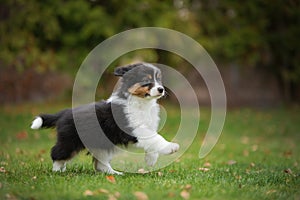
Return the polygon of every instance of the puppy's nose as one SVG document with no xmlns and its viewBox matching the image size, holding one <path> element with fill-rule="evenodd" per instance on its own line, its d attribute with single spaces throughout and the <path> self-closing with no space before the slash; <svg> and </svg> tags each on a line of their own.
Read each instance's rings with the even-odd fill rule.
<svg viewBox="0 0 300 200">
<path fill-rule="evenodd" d="M 159 93 L 163 93 L 164 89 L 163 87 L 158 87 L 157 89 Z"/>
</svg>

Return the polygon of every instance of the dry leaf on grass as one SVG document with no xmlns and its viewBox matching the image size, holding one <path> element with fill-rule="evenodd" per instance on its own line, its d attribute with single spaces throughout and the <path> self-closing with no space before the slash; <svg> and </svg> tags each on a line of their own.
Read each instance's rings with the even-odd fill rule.
<svg viewBox="0 0 300 200">
<path fill-rule="evenodd" d="M 23 140 L 28 138 L 28 133 L 26 131 L 22 131 L 16 134 L 16 138 L 19 140 Z"/>
<path fill-rule="evenodd" d="M 105 189 L 101 188 L 97 190 L 97 192 L 105 194 L 109 194 L 109 191 Z"/>
<path fill-rule="evenodd" d="M 203 166 L 206 167 L 211 167 L 211 163 L 207 162 L 205 162 Z"/>
<path fill-rule="evenodd" d="M 108 200 L 117 200 L 117 199 L 114 195 L 110 194 L 108 196 Z"/>
<path fill-rule="evenodd" d="M 84 191 L 83 195 L 86 196 L 93 196 L 94 194 L 95 193 L 90 190 L 85 190 L 87 191 Z"/>
<path fill-rule="evenodd" d="M 185 188 L 188 192 L 192 187 L 192 185 L 190 184 L 186 184 L 188 185 L 185 185 L 184 190 Z"/>
<path fill-rule="evenodd" d="M 255 163 L 251 162 L 253 163 L 250 163 L 250 167 L 255 167 Z"/>
<path fill-rule="evenodd" d="M 237 163 L 235 160 L 230 160 L 226 163 L 229 165 L 233 165 Z"/>
<path fill-rule="evenodd" d="M 138 169 L 138 173 L 143 174 L 149 173 L 150 172 L 142 168 L 140 169 Z"/>
<path fill-rule="evenodd" d="M 106 178 L 109 182 L 114 183 L 116 183 L 115 177 L 111 175 L 107 176 L 106 177 Z"/>
<path fill-rule="evenodd" d="M 137 200 L 148 200 L 149 199 L 146 193 L 140 191 L 136 191 L 135 193 L 134 191 L 134 196 L 135 196 Z"/>
<path fill-rule="evenodd" d="M 186 190 L 182 190 L 180 194 L 181 197 L 186 200 L 190 198 L 190 193 Z"/>
<path fill-rule="evenodd" d="M 18 198 L 12 194 L 6 194 L 5 196 L 7 200 L 17 200 Z"/>
<path fill-rule="evenodd" d="M 198 168 L 198 170 L 205 172 L 209 171 L 211 169 L 207 168 Z"/>
<path fill-rule="evenodd" d="M 172 198 L 175 197 L 175 193 L 171 192 L 169 192 L 168 195 L 168 197 Z"/>
<path fill-rule="evenodd" d="M 121 195 L 120 192 L 115 192 L 114 195 L 116 198 L 120 198 Z"/>
<path fill-rule="evenodd" d="M 287 169 L 285 169 L 284 172 L 288 174 L 292 174 L 292 170 L 289 168 Z"/>
<path fill-rule="evenodd" d="M 2 173 L 6 173 L 6 171 L 4 167 L 0 167 L 0 172 Z"/>
</svg>

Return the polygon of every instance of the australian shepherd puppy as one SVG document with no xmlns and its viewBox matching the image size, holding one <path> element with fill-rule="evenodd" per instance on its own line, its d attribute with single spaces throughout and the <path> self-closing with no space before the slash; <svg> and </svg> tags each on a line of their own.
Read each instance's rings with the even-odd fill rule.
<svg viewBox="0 0 300 200">
<path fill-rule="evenodd" d="M 51 151 L 51 155 L 53 162 L 53 171 L 66 171 L 66 162 L 73 158 L 77 153 L 85 148 L 91 149 L 92 148 L 97 150 L 92 152 L 95 170 L 110 174 L 123 174 L 111 168 L 110 162 L 115 153 L 116 145 L 124 145 L 133 144 L 145 150 L 145 160 L 148 166 L 153 166 L 156 162 L 160 154 L 171 154 L 179 150 L 179 145 L 165 140 L 162 136 L 157 133 L 159 122 L 159 106 L 156 101 L 165 95 L 165 90 L 162 84 L 162 77 L 161 72 L 158 68 L 151 64 L 145 63 L 138 63 L 116 68 L 114 72 L 115 75 L 121 77 L 117 88 L 112 94 L 108 100 L 81 106 L 76 108 L 63 110 L 55 114 L 42 114 L 36 117 L 32 123 L 31 128 L 34 129 L 56 127 L 57 133 L 57 140 Z M 97 125 L 101 127 L 103 134 L 93 131 L 96 130 L 95 125 L 91 123 L 93 116 L 96 116 Z M 86 135 L 92 143 L 90 147 L 85 147 L 82 138 Z M 93 154 L 97 151 L 97 155 Z M 80 128 L 81 132 L 78 134 Z"/>
</svg>

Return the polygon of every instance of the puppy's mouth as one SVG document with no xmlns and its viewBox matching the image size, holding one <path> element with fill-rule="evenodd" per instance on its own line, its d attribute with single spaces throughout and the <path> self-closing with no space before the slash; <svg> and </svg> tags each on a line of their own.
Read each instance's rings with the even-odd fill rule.
<svg viewBox="0 0 300 200">
<path fill-rule="evenodd" d="M 160 98 L 164 95 L 162 94 L 160 94 L 152 96 L 148 93 L 145 94 L 146 99 L 148 97 L 156 98 Z"/>
<path fill-rule="evenodd" d="M 133 95 L 143 98 L 160 98 L 164 95 L 164 91 L 163 87 L 159 87 L 162 89 L 160 90 L 156 88 L 152 87 L 152 84 L 141 85 L 140 83 L 136 83 L 128 89 L 128 92 Z"/>
</svg>

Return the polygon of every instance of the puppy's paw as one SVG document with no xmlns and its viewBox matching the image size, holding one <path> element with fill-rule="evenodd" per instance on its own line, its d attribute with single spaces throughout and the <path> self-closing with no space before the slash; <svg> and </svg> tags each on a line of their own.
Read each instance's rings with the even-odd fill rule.
<svg viewBox="0 0 300 200">
<path fill-rule="evenodd" d="M 174 153 L 178 151 L 180 146 L 178 145 L 180 144 L 170 142 L 167 146 L 159 151 L 159 153 L 163 154 L 165 155 Z"/>
<path fill-rule="evenodd" d="M 157 161 L 159 154 L 155 152 L 150 152 L 152 153 L 146 153 L 145 156 L 145 161 L 148 166 L 154 166 Z"/>
</svg>

